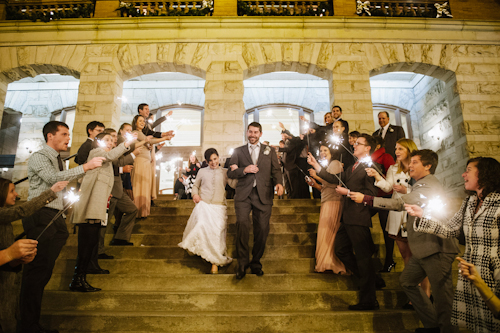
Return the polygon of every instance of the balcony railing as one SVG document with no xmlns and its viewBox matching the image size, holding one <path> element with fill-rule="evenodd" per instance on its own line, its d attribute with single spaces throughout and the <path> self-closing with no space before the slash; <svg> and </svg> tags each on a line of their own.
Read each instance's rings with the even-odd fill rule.
<svg viewBox="0 0 500 333">
<path fill-rule="evenodd" d="M 330 6 L 327 0 L 319 0 L 315 1 L 238 1 L 238 16 L 328 16 L 333 15 L 333 10 Z"/>
<path fill-rule="evenodd" d="M 204 0 L 202 1 L 169 1 L 125 2 L 121 2 L 119 8 L 117 9 L 120 13 L 122 17 L 157 16 L 211 16 L 213 11 L 213 1 L 208 1 Z"/>
<path fill-rule="evenodd" d="M 68 1 L 52 1 L 48 2 L 34 1 L 6 1 L 6 20 L 30 20 L 34 22 L 40 20 L 44 22 L 48 22 L 52 20 L 57 20 L 63 18 L 88 18 L 92 15 L 94 8 L 93 2 L 89 0 L 72 0 Z"/>
<path fill-rule="evenodd" d="M 356 0 L 357 8 L 357 14 L 361 16 L 373 16 L 396 17 L 418 17 L 441 18 L 452 17 L 450 8 L 448 2 L 436 2 L 435 0 L 431 1 L 422 0 L 418 1 L 405 0 L 401 1 L 366 1 Z"/>
</svg>

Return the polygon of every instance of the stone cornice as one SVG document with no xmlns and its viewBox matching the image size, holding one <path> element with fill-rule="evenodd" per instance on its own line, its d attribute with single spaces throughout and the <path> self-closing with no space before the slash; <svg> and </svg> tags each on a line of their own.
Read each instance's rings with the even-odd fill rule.
<svg viewBox="0 0 500 333">
<path fill-rule="evenodd" d="M 48 23 L 17 21 L 0 21 L 0 46 L 21 46 L 79 44 L 191 42 L 345 42 L 408 43 L 492 44 L 500 44 L 500 21 L 484 21 L 436 19 L 377 18 L 341 17 L 316 18 L 306 17 L 301 18 L 239 17 L 235 18 L 193 17 L 144 17 L 142 18 L 79 19 L 62 20 Z"/>
</svg>

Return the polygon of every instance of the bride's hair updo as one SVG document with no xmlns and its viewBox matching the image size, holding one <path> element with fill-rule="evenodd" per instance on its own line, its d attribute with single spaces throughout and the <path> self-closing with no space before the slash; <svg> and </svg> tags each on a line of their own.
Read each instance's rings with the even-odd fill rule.
<svg viewBox="0 0 500 333">
<path fill-rule="evenodd" d="M 219 155 L 216 149 L 214 148 L 209 148 L 205 151 L 204 156 L 206 161 L 209 161 L 211 156 L 213 155 L 211 154 L 216 154 L 218 157 Z"/>
</svg>

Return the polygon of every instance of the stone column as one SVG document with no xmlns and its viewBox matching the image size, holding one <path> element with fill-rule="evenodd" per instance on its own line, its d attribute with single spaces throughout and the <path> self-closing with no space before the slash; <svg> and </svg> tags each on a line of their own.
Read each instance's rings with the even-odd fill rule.
<svg viewBox="0 0 500 333">
<path fill-rule="evenodd" d="M 4 106 L 6 98 L 8 83 L 4 81 L 0 80 L 0 125 L 3 117 Z"/>
<path fill-rule="evenodd" d="M 94 62 L 89 62 L 81 73 L 74 127 L 72 135 L 73 137 L 72 141 L 71 154 L 75 154 L 81 145 L 87 138 L 86 129 L 86 125 L 90 122 L 94 120 L 102 122 L 107 127 L 114 127 L 117 131 L 120 124 L 121 100 L 123 85 L 123 80 L 117 73 L 112 63 L 108 62 L 99 62 L 100 57 L 93 57 Z M 103 60 L 108 58 L 105 56 Z"/>
<path fill-rule="evenodd" d="M 114 0 L 98 0 L 95 4 L 94 18 L 101 18 L 118 17 L 120 16 L 120 12 L 115 10 L 119 7 L 120 1 Z"/>
<path fill-rule="evenodd" d="M 244 88 L 243 83 L 243 72 L 241 67 L 237 61 L 212 61 L 209 67 L 206 75 L 205 92 L 205 107 L 202 145 L 204 150 L 211 147 L 218 149 L 220 156 L 227 155 L 230 148 L 234 148 L 242 144 L 244 136 L 243 121 L 245 110 L 243 99 Z"/>
<path fill-rule="evenodd" d="M 237 0 L 214 0 L 214 11 L 213 16 L 237 16 Z"/>
<path fill-rule="evenodd" d="M 373 122 L 373 105 L 372 107 L 369 73 L 362 62 L 354 61 L 338 61 L 333 70 L 333 82 L 329 83 L 334 87 L 330 89 L 331 95 L 331 106 L 338 105 L 343 109 L 343 119 L 349 122 L 349 130 L 352 131 L 356 130 L 362 133 L 372 134 L 376 128 Z"/>
</svg>

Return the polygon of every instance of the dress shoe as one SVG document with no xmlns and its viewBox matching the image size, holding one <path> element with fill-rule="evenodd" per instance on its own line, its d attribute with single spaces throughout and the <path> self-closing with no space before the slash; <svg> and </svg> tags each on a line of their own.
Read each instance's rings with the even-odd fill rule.
<svg viewBox="0 0 500 333">
<path fill-rule="evenodd" d="M 375 285 L 376 289 L 381 289 L 387 286 L 386 285 L 386 284 L 384 280 L 379 276 L 376 277 Z"/>
<path fill-rule="evenodd" d="M 414 310 L 414 308 L 410 301 L 409 301 L 401 307 L 403 308 L 401 309 L 410 310 Z"/>
<path fill-rule="evenodd" d="M 388 264 L 384 265 L 384 267 L 378 272 L 383 273 L 387 273 L 391 272 L 392 268 L 393 269 L 395 270 L 396 262 L 393 261 L 391 264 L 387 265 Z"/>
<path fill-rule="evenodd" d="M 101 269 L 95 269 L 87 270 L 86 274 L 110 274 L 110 271 L 105 269 L 99 268 Z"/>
<path fill-rule="evenodd" d="M 258 269 L 253 269 L 252 268 L 251 273 L 256 275 L 259 276 L 263 276 L 264 274 L 263 270 L 260 268 L 256 268 Z"/>
<path fill-rule="evenodd" d="M 435 327 L 433 328 L 419 328 L 415 329 L 415 333 L 440 333 L 440 329 L 439 327 Z"/>
<path fill-rule="evenodd" d="M 112 246 L 133 246 L 134 244 L 125 240 L 119 239 L 114 239 L 110 241 L 109 245 Z"/>
<path fill-rule="evenodd" d="M 105 254 L 107 253 L 103 253 L 98 255 L 98 259 L 114 259 L 114 256 L 110 255 Z"/>
<path fill-rule="evenodd" d="M 70 291 L 87 292 L 94 292 L 101 291 L 101 289 L 92 287 L 86 280 L 86 278 L 85 274 L 75 274 L 72 281 L 69 286 Z"/>
<path fill-rule="evenodd" d="M 380 307 L 378 301 L 373 302 L 375 303 L 359 303 L 355 305 L 351 305 L 347 308 L 350 310 L 354 310 L 358 311 L 363 310 L 378 310 Z"/>
<path fill-rule="evenodd" d="M 246 274 L 246 268 L 242 266 L 238 266 L 236 274 L 236 279 L 238 279 L 239 280 L 244 278 Z"/>
</svg>

